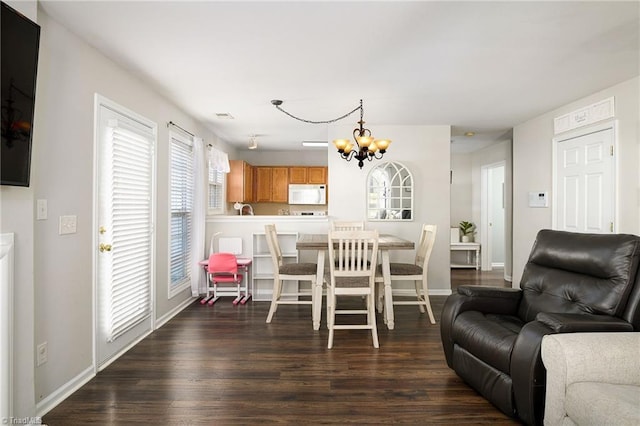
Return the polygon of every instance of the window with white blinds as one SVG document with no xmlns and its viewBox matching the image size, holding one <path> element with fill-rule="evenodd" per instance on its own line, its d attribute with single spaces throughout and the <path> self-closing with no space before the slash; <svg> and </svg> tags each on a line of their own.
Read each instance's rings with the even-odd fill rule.
<svg viewBox="0 0 640 426">
<path fill-rule="evenodd" d="M 208 170 L 208 214 L 220 214 L 224 213 L 224 193 L 225 173 L 216 169 L 210 164 Z"/>
<path fill-rule="evenodd" d="M 192 141 L 180 135 L 172 133 L 170 136 L 171 140 L 170 167 L 171 214 L 170 245 L 170 286 L 169 291 L 170 295 L 190 285 L 191 254 L 191 246 L 193 226 L 194 176 L 194 154 Z"/>
<path fill-rule="evenodd" d="M 150 220 L 152 216 L 153 148 L 155 137 L 148 129 L 135 127 L 119 120 L 109 120 L 108 137 L 112 140 L 108 147 L 111 160 L 111 176 L 106 176 L 109 181 L 106 185 L 110 198 L 110 214 L 105 225 L 111 232 L 112 248 L 112 256 L 107 262 L 111 273 L 110 304 L 110 334 L 107 340 L 111 341 L 151 315 L 152 237 L 152 224 Z"/>
</svg>

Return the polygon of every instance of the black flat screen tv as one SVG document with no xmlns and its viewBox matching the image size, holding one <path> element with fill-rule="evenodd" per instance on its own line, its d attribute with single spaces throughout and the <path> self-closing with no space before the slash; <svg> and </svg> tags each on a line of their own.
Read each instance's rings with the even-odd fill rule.
<svg viewBox="0 0 640 426">
<path fill-rule="evenodd" d="M 40 31 L 40 27 L 36 24 L 3 2 L 1 6 L 1 49 L 0 53 L 1 59 L 1 138 L 0 161 L 0 185 L 29 186 L 30 176 L 32 136 Z"/>
</svg>

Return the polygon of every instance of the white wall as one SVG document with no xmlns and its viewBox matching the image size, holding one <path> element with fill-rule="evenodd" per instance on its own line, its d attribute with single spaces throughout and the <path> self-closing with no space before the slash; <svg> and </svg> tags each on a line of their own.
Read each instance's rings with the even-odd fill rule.
<svg viewBox="0 0 640 426">
<path fill-rule="evenodd" d="M 456 228 L 461 221 L 473 221 L 472 216 L 472 154 L 451 154 L 451 169 L 452 173 L 451 186 L 451 226 Z"/>
<path fill-rule="evenodd" d="M 400 162 L 410 170 L 414 179 L 414 221 L 367 222 L 367 227 L 379 229 L 381 233 L 391 233 L 417 242 L 421 227 L 425 223 L 438 225 L 436 241 L 429 264 L 429 290 L 436 294 L 448 294 L 450 290 L 450 253 L 449 249 L 450 207 L 449 177 L 450 173 L 450 126 L 417 126 L 371 125 L 370 129 L 374 135 L 389 137 L 393 141 L 384 159 L 366 163 L 361 171 L 358 167 L 356 159 L 348 162 L 341 159 L 335 149 L 330 149 L 328 154 L 329 186 L 329 216 L 341 220 L 366 220 L 366 180 L 368 171 L 379 161 L 393 161 Z M 328 141 L 352 134 L 352 126 L 330 126 Z M 413 261 L 414 252 L 397 251 L 392 253 L 392 260 Z"/>
<path fill-rule="evenodd" d="M 169 300 L 167 295 L 168 275 L 169 207 L 168 171 L 169 149 L 167 122 L 172 121 L 204 138 L 206 143 L 213 143 L 228 151 L 224 143 L 177 107 L 158 94 L 148 85 L 104 56 L 51 19 L 40 9 L 40 23 L 42 27 L 36 108 L 35 131 L 37 142 L 34 146 L 33 163 L 32 197 L 25 197 L 23 212 L 14 219 L 24 221 L 27 232 L 32 231 L 35 242 L 34 262 L 18 268 L 18 275 L 35 269 L 35 344 L 48 341 L 48 362 L 35 369 L 35 402 L 49 399 L 93 365 L 93 311 L 92 307 L 94 275 L 92 269 L 94 230 L 93 215 L 94 94 L 98 93 L 158 123 L 155 285 L 155 319 L 173 311 L 191 297 L 187 289 Z M 77 215 L 77 234 L 58 236 L 58 218 L 62 215 Z M 33 199 L 48 199 L 48 220 L 33 222 Z M 25 319 L 23 326 L 28 327 L 30 323 Z M 32 348 L 25 355 L 34 353 Z"/>
<path fill-rule="evenodd" d="M 14 417 L 34 416 L 36 411 L 33 395 L 34 391 L 34 281 L 34 235 L 33 231 L 34 209 L 33 174 L 30 188 L 0 186 L 0 233 L 11 232 L 15 233 L 15 268 L 14 272 L 15 286 L 14 298 L 13 373 L 14 380 L 13 413 Z M 37 2 L 28 0 L 19 1 L 15 0 L 5 0 L 6 3 L 32 20 L 39 23 L 37 11 Z M 34 129 L 32 150 L 40 144 L 41 133 Z M 40 113 L 36 106 L 35 117 Z"/>
<path fill-rule="evenodd" d="M 615 100 L 615 119 L 618 125 L 617 144 L 617 232 L 640 234 L 640 106 L 640 77 L 636 77 L 563 106 L 519 125 L 514 128 L 513 156 L 513 244 L 513 269 L 514 287 L 519 283 L 523 270 L 538 230 L 552 227 L 552 208 L 528 208 L 527 203 L 527 192 L 532 191 L 548 191 L 552 200 L 552 140 L 554 136 L 553 123 L 554 118 L 613 96 Z"/>
<path fill-rule="evenodd" d="M 258 149 L 254 150 L 241 150 L 237 152 L 237 159 L 241 159 L 255 166 L 327 166 L 327 149 L 310 148 L 304 151 L 274 151 L 262 150 L 260 142 L 258 140 Z"/>
</svg>

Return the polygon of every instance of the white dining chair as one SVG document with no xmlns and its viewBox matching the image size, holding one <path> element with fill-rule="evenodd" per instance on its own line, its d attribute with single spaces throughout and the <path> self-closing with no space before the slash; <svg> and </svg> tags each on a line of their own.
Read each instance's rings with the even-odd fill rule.
<svg viewBox="0 0 640 426">
<path fill-rule="evenodd" d="M 358 230 L 354 231 L 329 231 L 328 239 L 330 274 L 330 284 L 328 290 L 328 302 L 329 310 L 328 321 L 329 329 L 328 348 L 332 348 L 335 330 L 356 329 L 367 329 L 371 330 L 374 348 L 379 347 L 375 313 L 375 272 L 377 259 L 379 235 L 377 230 Z M 366 309 L 338 309 L 338 298 L 349 297 L 365 297 Z M 342 320 L 338 325 L 335 320 L 337 315 L 352 316 L 356 314 L 366 314 L 366 324 L 358 323 L 345 324 Z"/>
<path fill-rule="evenodd" d="M 365 221 L 331 221 L 331 225 L 330 229 L 335 231 L 338 230 L 344 231 L 363 230 L 365 229 Z M 329 276 L 329 273 L 325 273 L 325 277 L 324 281 L 328 288 L 330 284 L 328 280 Z M 331 299 L 327 299 L 327 314 L 329 316 Z"/>
<path fill-rule="evenodd" d="M 364 221 L 331 221 L 331 230 L 364 230 L 365 226 Z"/>
<path fill-rule="evenodd" d="M 275 225 L 268 223 L 265 227 L 266 238 L 272 259 L 274 280 L 272 299 L 266 323 L 271 323 L 273 317 L 279 305 L 285 304 L 312 305 L 312 314 L 315 305 L 314 302 L 317 297 L 322 298 L 322 285 L 317 286 L 317 263 L 284 263 L 281 249 L 279 245 Z M 296 292 L 283 292 L 283 282 L 286 281 L 310 281 L 311 285 L 310 289 L 301 289 L 299 284 Z"/>
<path fill-rule="evenodd" d="M 375 279 L 378 286 L 378 294 L 385 298 L 391 298 L 393 301 L 392 305 L 418 305 L 421 313 L 424 313 L 426 307 L 431 324 L 436 324 L 432 310 L 428 293 L 428 264 L 435 240 L 437 225 L 425 225 L 422 228 L 420 237 L 416 252 L 414 263 L 389 263 L 391 282 L 398 281 L 414 281 L 417 299 L 415 300 L 397 300 L 393 298 L 398 296 L 397 291 L 394 297 L 394 292 L 393 288 L 385 289 L 382 268 L 381 264 L 378 266 Z"/>
</svg>

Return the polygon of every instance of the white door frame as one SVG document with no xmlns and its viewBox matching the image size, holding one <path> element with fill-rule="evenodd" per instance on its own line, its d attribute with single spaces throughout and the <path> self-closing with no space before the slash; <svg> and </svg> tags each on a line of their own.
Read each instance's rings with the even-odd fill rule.
<svg viewBox="0 0 640 426">
<path fill-rule="evenodd" d="M 618 120 L 609 120 L 599 124 L 580 128 L 563 134 L 552 139 L 552 201 L 551 205 L 552 225 L 552 229 L 558 229 L 557 217 L 558 193 L 557 187 L 558 183 L 557 171 L 558 151 L 559 143 L 567 140 L 610 129 L 612 129 L 613 133 L 614 165 L 613 163 L 614 195 L 613 215 L 614 219 L 613 232 L 617 232 L 619 220 L 619 177 L 618 140 Z"/>
<path fill-rule="evenodd" d="M 14 364 L 13 344 L 14 324 L 14 233 L 2 233 L 0 236 L 0 419 L 8 423 L 13 415 L 13 399 L 14 389 L 13 382 L 14 376 L 13 372 Z"/>
<path fill-rule="evenodd" d="M 506 179 L 506 160 L 493 163 L 487 164 L 481 166 L 481 185 L 480 218 L 481 216 L 480 226 L 481 260 L 481 269 L 484 271 L 491 271 L 492 269 L 491 255 L 492 245 L 492 241 L 489 223 L 489 199 L 488 180 L 489 170 L 498 167 L 504 167 Z M 506 225 L 506 205 L 505 208 L 505 213 L 504 222 Z M 505 245 L 505 253 L 506 251 L 506 241 L 502 243 Z M 505 229 L 505 239 L 507 234 Z M 503 192 L 503 198 L 505 195 Z"/>
<path fill-rule="evenodd" d="M 151 295 L 152 311 L 150 317 L 150 327 L 149 331 L 140 336 L 117 353 L 109 360 L 98 366 L 98 290 L 99 273 L 98 268 L 98 252 L 97 248 L 99 244 L 99 191 L 99 149 L 100 137 L 99 133 L 100 107 L 104 106 L 144 122 L 148 119 L 105 97 L 95 93 L 94 98 L 94 129 L 93 152 L 93 202 L 92 245 L 93 249 L 92 264 L 92 336 L 93 344 L 92 353 L 94 374 L 98 373 L 155 330 L 156 299 L 155 294 L 155 266 L 152 262 L 151 271 Z M 157 155 L 153 155 L 153 167 L 152 200 L 157 200 L 156 192 L 157 180 Z M 155 259 L 156 245 L 156 233 L 153 231 L 152 242 L 152 259 Z M 155 204 L 152 210 L 152 223 L 157 223 Z M 157 153 L 157 139 L 153 151 Z"/>
</svg>

